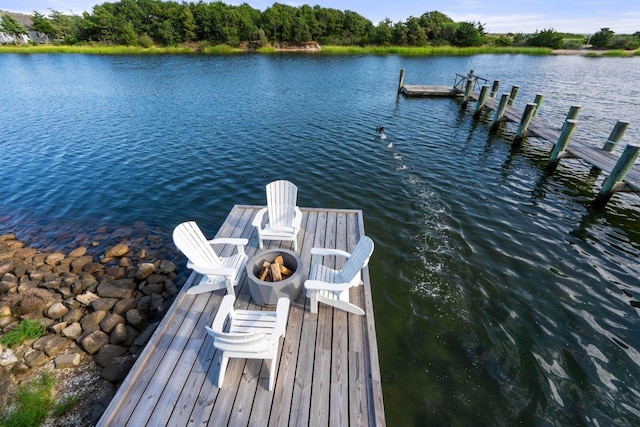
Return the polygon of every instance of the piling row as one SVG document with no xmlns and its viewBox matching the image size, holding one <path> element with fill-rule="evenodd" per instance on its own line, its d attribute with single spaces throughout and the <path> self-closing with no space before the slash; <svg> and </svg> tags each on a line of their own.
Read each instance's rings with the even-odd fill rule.
<svg viewBox="0 0 640 427">
<path fill-rule="evenodd" d="M 461 108 L 465 111 L 470 102 L 476 103 L 473 115 L 474 120 L 479 119 L 483 111 L 493 111 L 494 115 L 490 127 L 490 132 L 496 132 L 502 123 L 507 122 L 517 123 L 518 127 L 512 143 L 513 148 L 519 147 L 527 137 L 532 136 L 544 141 L 551 142 L 553 146 L 546 169 L 548 173 L 553 173 L 563 158 L 577 158 L 591 165 L 593 174 L 604 172 L 609 174 L 593 203 L 597 206 L 603 206 L 610 200 L 614 193 L 623 191 L 640 193 L 640 165 L 635 164 L 640 151 L 640 144 L 628 143 L 621 156 L 617 158 L 614 153 L 616 145 L 622 138 L 630 123 L 626 121 L 618 121 L 603 147 L 598 148 L 589 142 L 572 137 L 579 122 L 577 119 L 581 106 L 571 106 L 560 131 L 539 119 L 537 116 L 544 99 L 544 94 L 537 94 L 533 102 L 527 103 L 523 111 L 512 107 L 519 91 L 519 86 L 514 85 L 509 92 L 502 93 L 498 102 L 497 97 L 500 84 L 500 80 L 495 80 L 490 88 L 487 79 L 477 76 L 473 69 L 467 75 L 456 74 L 452 96 L 461 96 Z M 430 86 L 404 86 L 404 73 L 402 69 L 398 91 L 408 96 L 430 96 Z M 484 82 L 477 93 L 474 89 Z"/>
</svg>

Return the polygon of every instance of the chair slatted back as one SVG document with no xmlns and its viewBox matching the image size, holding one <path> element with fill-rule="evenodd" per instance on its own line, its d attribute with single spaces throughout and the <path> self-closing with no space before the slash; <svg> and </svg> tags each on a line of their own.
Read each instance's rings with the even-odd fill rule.
<svg viewBox="0 0 640 427">
<path fill-rule="evenodd" d="M 374 243 L 368 236 L 364 236 L 359 241 L 341 270 L 340 275 L 345 283 L 350 281 L 358 274 L 360 270 L 368 264 L 369 259 L 373 252 L 374 248 Z"/>
<path fill-rule="evenodd" d="M 267 206 L 269 222 L 272 227 L 283 226 L 292 226 L 295 215 L 295 209 L 297 201 L 297 186 L 286 180 L 279 180 L 267 184 L 266 189 Z"/>
<path fill-rule="evenodd" d="M 221 265 L 221 258 L 215 252 L 194 220 L 180 224 L 173 230 L 173 239 L 176 246 L 192 263 L 201 266 L 209 266 L 213 267 Z"/>
</svg>

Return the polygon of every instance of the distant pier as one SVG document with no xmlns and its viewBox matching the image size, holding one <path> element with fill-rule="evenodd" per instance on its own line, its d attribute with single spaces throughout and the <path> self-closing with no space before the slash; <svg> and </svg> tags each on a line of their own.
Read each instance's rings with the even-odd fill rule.
<svg viewBox="0 0 640 427">
<path fill-rule="evenodd" d="M 512 143 L 514 147 L 519 146 L 526 137 L 532 136 L 551 143 L 553 147 L 547 167 L 547 172 L 553 173 L 560 161 L 565 158 L 579 159 L 592 166 L 592 173 L 604 172 L 608 175 L 594 202 L 596 206 L 605 205 L 616 192 L 631 192 L 640 193 L 640 165 L 636 164 L 640 149 L 640 143 L 628 143 L 620 156 L 614 154 L 615 147 L 622 138 L 630 123 L 625 121 L 618 121 L 602 147 L 597 147 L 588 141 L 572 137 L 578 123 L 577 119 L 581 106 L 571 106 L 560 131 L 536 117 L 544 99 L 544 94 L 538 94 L 532 103 L 527 103 L 524 110 L 516 109 L 513 105 L 518 93 L 519 86 L 513 86 L 509 92 L 502 93 L 499 99 L 497 97 L 500 81 L 496 79 L 490 87 L 487 79 L 477 76 L 473 69 L 467 75 L 457 74 L 452 87 L 434 86 L 404 85 L 404 68 L 400 73 L 398 92 L 409 97 L 456 97 L 461 99 L 461 108 L 465 111 L 470 102 L 475 102 L 474 119 L 478 119 L 483 111 L 489 111 L 494 113 L 490 131 L 496 131 L 503 122 L 518 123 L 518 129 Z"/>
</svg>

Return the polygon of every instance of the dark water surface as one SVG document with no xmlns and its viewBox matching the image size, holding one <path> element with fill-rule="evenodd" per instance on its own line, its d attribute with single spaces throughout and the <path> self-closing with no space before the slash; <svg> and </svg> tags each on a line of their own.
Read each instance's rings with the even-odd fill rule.
<svg viewBox="0 0 640 427">
<path fill-rule="evenodd" d="M 589 166 L 565 159 L 552 177 L 543 168 L 551 146 L 531 139 L 514 152 L 507 143 L 516 129 L 511 125 L 490 136 L 488 117 L 476 122 L 453 99 L 419 100 L 396 98 L 399 69 L 406 68 L 407 84 L 453 84 L 454 73 L 475 69 L 480 76 L 503 81 L 500 93 L 520 84 L 516 107 L 532 101 L 537 92 L 547 95 L 540 115 L 559 128 L 571 104 L 583 105 L 577 134 L 601 146 L 618 119 L 637 122 L 640 102 L 640 58 L 481 56 L 454 58 L 406 58 L 394 56 L 331 57 L 296 55 L 117 57 L 71 55 L 0 55 L 0 126 L 0 232 L 15 231 L 31 244 L 69 248 L 98 229 L 153 233 L 166 239 L 176 224 L 195 218 L 209 236 L 214 234 L 234 204 L 264 204 L 264 185 L 275 179 L 286 178 L 298 184 L 300 206 L 362 209 L 367 233 L 377 245 L 370 265 L 386 413 L 388 425 L 638 425 L 640 421 L 640 344 L 638 312 L 640 297 L 640 200 L 637 195 L 616 195 L 603 211 L 589 207 L 604 177 L 589 177 Z M 638 142 L 638 123 L 633 123 L 622 142 Z M 383 141 L 374 133 L 376 125 L 385 125 L 388 139 Z"/>
</svg>

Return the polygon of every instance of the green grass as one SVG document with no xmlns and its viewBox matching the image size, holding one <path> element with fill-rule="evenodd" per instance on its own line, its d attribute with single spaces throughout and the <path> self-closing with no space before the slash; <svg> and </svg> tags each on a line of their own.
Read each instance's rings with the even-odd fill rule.
<svg viewBox="0 0 640 427">
<path fill-rule="evenodd" d="M 628 57 L 633 56 L 634 52 L 633 51 L 617 50 L 609 50 L 611 51 L 606 51 L 602 53 L 602 56 L 613 57 Z"/>
<path fill-rule="evenodd" d="M 65 53 L 105 55 L 146 55 L 169 54 L 191 54 L 196 52 L 192 47 L 155 47 L 145 48 L 137 46 L 124 46 L 102 45 L 95 45 L 75 45 L 71 46 L 63 45 L 48 45 L 26 46 L 4 46 L 0 47 L 0 53 L 18 53 L 23 54 L 46 53 L 52 54 L 56 53 Z"/>
<path fill-rule="evenodd" d="M 238 53 L 242 51 L 238 49 L 236 49 L 228 45 L 214 45 L 212 46 L 208 46 L 204 48 L 203 53 L 208 54 L 220 55 L 223 54 L 229 54 Z"/>
<path fill-rule="evenodd" d="M 27 385 L 20 386 L 15 395 L 15 409 L 5 419 L 0 422 L 0 427 L 36 427 L 41 425 L 46 419 L 49 412 L 53 407 L 55 402 L 54 392 L 55 380 L 54 376 L 49 372 L 45 372 L 33 380 Z"/>
<path fill-rule="evenodd" d="M 256 52 L 266 54 L 277 53 L 277 49 L 275 47 L 271 46 L 265 46 L 257 49 Z"/>
<path fill-rule="evenodd" d="M 0 343 L 4 344 L 11 348 L 13 348 L 25 341 L 38 338 L 44 335 L 45 331 L 45 327 L 40 322 L 26 319 L 23 319 L 16 329 L 10 331 L 0 338 Z"/>
<path fill-rule="evenodd" d="M 69 53 L 107 55 L 147 55 L 170 54 L 187 54 L 200 53 L 217 55 L 243 52 L 242 50 L 226 45 L 220 45 L 206 46 L 199 50 L 189 46 L 177 47 L 154 47 L 146 48 L 138 46 L 123 46 L 92 44 L 70 46 L 62 45 L 42 45 L 4 46 L 0 47 L 0 53 L 21 53 L 25 54 L 38 53 Z M 464 56 L 480 54 L 512 54 L 547 55 L 551 53 L 551 49 L 526 47 L 475 47 L 461 48 L 448 46 L 440 47 L 413 47 L 391 46 L 323 46 L 320 53 L 330 55 L 355 55 L 368 54 L 381 55 L 394 54 L 404 56 Z M 257 49 L 257 52 L 269 54 L 278 51 L 273 47 L 268 46 Z"/>
<path fill-rule="evenodd" d="M 438 47 L 413 47 L 391 46 L 367 46 L 363 47 L 351 46 L 323 46 L 321 51 L 323 54 L 336 55 L 371 54 L 379 55 L 394 54 L 404 56 L 465 56 L 481 54 L 516 54 L 539 55 L 547 55 L 552 53 L 552 49 L 544 48 L 520 47 L 465 47 L 467 48 L 446 46 Z"/>
</svg>

